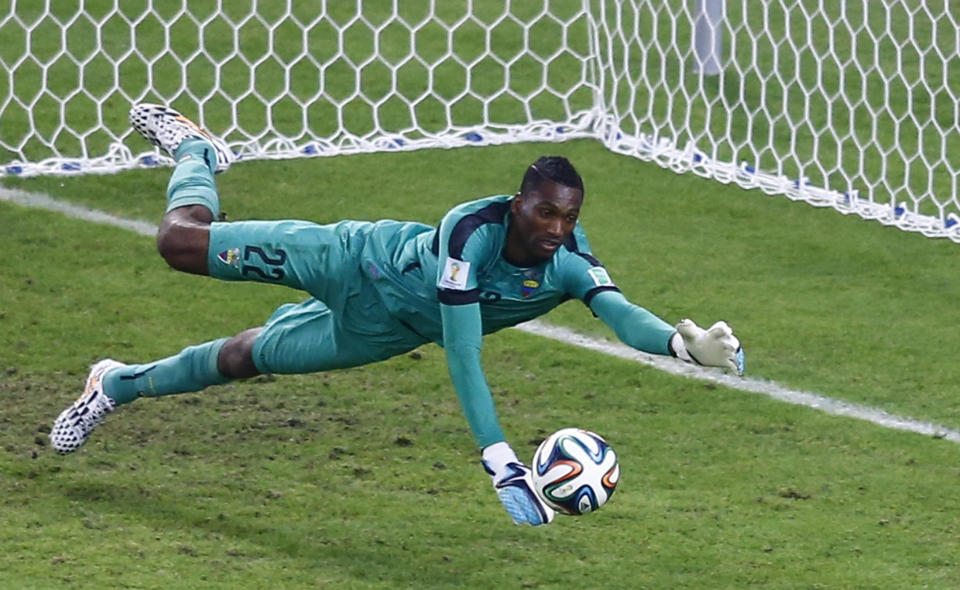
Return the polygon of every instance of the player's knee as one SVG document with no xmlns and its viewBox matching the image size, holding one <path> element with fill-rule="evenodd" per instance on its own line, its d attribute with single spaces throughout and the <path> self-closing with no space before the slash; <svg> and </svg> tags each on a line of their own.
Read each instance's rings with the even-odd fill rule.
<svg viewBox="0 0 960 590">
<path fill-rule="evenodd" d="M 253 345 L 262 328 L 254 328 L 245 331 L 228 340 L 221 349 L 218 358 L 218 371 L 225 377 L 236 379 L 253 377 L 261 373 L 253 361 Z"/>
<path fill-rule="evenodd" d="M 199 223 L 194 220 L 173 214 L 180 210 L 176 210 L 164 217 L 157 235 L 157 249 L 162 258 L 174 269 L 197 274 L 206 274 L 207 263 L 206 259 L 209 240 L 209 225 Z"/>
</svg>

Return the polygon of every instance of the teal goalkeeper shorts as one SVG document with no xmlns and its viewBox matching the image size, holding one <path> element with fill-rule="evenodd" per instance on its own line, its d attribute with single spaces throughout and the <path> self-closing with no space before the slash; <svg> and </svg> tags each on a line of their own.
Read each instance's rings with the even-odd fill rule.
<svg viewBox="0 0 960 590">
<path fill-rule="evenodd" d="M 418 347 L 427 341 L 388 313 L 379 293 L 362 270 L 361 258 L 372 223 L 347 221 L 325 226 L 301 220 L 212 223 L 208 264 L 209 276 L 228 281 L 246 280 L 283 285 L 309 293 L 313 297 L 301 303 L 283 305 L 274 312 L 255 341 L 253 353 L 256 366 L 262 373 L 299 374 L 356 366 L 387 359 Z"/>
</svg>

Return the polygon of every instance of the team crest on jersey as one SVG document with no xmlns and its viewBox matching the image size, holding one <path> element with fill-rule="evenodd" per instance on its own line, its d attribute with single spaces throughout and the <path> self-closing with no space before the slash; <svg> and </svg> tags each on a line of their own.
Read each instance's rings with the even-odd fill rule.
<svg viewBox="0 0 960 590">
<path fill-rule="evenodd" d="M 615 286 L 604 267 L 594 267 L 587 270 L 596 287 Z"/>
<path fill-rule="evenodd" d="M 438 286 L 443 288 L 462 291 L 466 289 L 470 267 L 470 262 L 458 260 L 448 256 Z"/>
<path fill-rule="evenodd" d="M 232 248 L 219 253 L 217 257 L 224 264 L 235 267 L 239 267 L 240 255 L 240 248 Z"/>
<path fill-rule="evenodd" d="M 540 287 L 540 281 L 542 277 L 542 273 L 533 269 L 525 271 L 524 275 L 524 279 L 522 283 L 521 294 L 525 298 L 532 294 L 536 289 Z"/>
<path fill-rule="evenodd" d="M 522 296 L 527 297 L 533 293 L 540 285 L 538 281 L 531 279 L 527 279 L 523 281 L 522 288 Z"/>
</svg>

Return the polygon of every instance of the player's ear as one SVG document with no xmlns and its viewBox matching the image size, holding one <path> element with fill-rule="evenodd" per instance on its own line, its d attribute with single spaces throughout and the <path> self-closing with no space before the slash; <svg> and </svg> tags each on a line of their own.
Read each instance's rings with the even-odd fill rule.
<svg viewBox="0 0 960 590">
<path fill-rule="evenodd" d="M 514 195 L 513 199 L 511 199 L 510 203 L 511 207 L 511 211 L 514 215 L 519 214 L 522 203 L 522 194 L 519 192 Z"/>
</svg>

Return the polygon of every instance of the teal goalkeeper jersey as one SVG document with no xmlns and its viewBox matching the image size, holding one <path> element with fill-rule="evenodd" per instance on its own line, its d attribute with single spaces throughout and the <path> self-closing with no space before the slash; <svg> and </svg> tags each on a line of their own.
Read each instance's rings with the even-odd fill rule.
<svg viewBox="0 0 960 590">
<path fill-rule="evenodd" d="M 546 261 L 529 268 L 516 267 L 503 258 L 511 212 L 509 196 L 496 196 L 461 204 L 446 214 L 436 229 L 417 223 L 383 221 L 375 223 L 364 246 L 363 267 L 390 313 L 407 328 L 444 347 L 451 378 L 476 441 L 481 448 L 505 440 L 481 364 L 482 335 L 540 316 L 571 297 L 583 301 L 629 345 L 647 352 L 669 355 L 668 344 L 673 328 L 648 311 L 625 300 L 601 263 L 593 257 L 579 221 L 565 243 Z"/>
<path fill-rule="evenodd" d="M 541 316 L 568 299 L 575 298 L 589 305 L 592 298 L 600 292 L 618 290 L 600 262 L 592 256 L 584 231 L 578 222 L 572 235 L 550 260 L 530 268 L 515 267 L 503 258 L 510 213 L 510 196 L 495 196 L 461 204 L 450 211 L 436 228 L 417 223 L 386 221 L 377 222 L 368 238 L 364 259 L 364 270 L 377 288 L 390 312 L 428 340 L 443 343 L 443 328 L 439 304 L 456 305 L 478 303 L 482 321 L 482 333 L 487 334 Z"/>
</svg>

